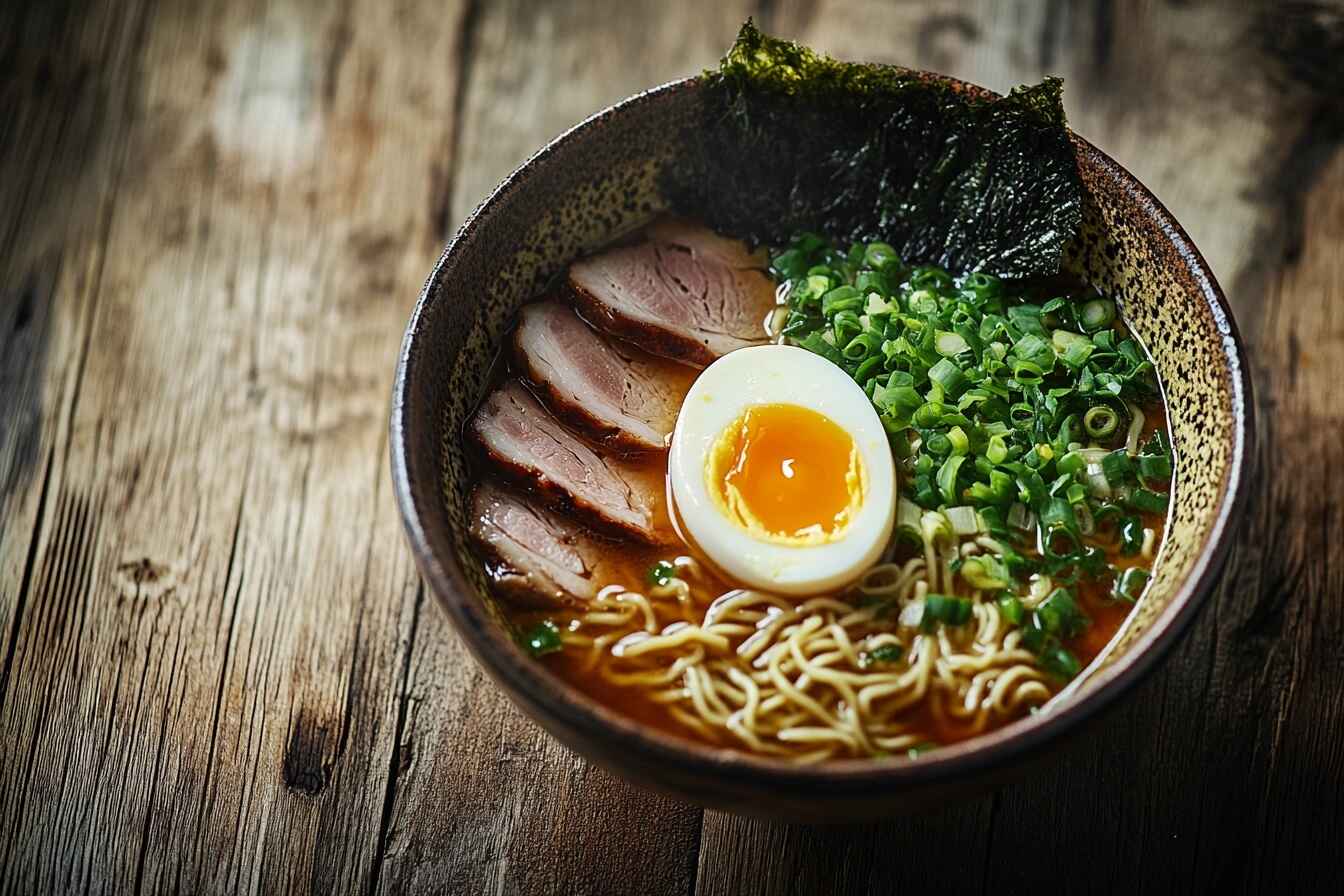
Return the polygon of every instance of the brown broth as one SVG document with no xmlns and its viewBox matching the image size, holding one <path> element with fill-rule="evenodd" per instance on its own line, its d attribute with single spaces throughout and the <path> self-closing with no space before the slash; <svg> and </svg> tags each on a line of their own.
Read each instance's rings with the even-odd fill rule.
<svg viewBox="0 0 1344 896">
<path fill-rule="evenodd" d="M 639 688 L 619 686 L 609 681 L 595 668 L 585 668 L 585 657 L 582 651 L 562 651 L 539 658 L 555 673 L 603 705 L 651 727 L 677 737 L 748 751 L 745 747 L 737 747 L 728 739 L 710 742 L 679 723 L 662 705 L 653 701 Z M 683 540 L 678 548 L 657 548 L 629 542 L 612 542 L 602 573 L 608 582 L 642 590 L 645 573 L 655 562 L 683 553 L 699 559 L 707 589 L 713 597 L 738 587 L 716 572 L 701 552 Z M 1116 636 L 1129 616 L 1131 605 L 1108 598 L 1108 588 L 1105 582 L 1086 581 L 1076 588 L 1080 608 L 1092 619 L 1084 633 L 1064 642 L 1086 669 Z M 928 701 L 922 701 L 899 714 L 902 721 L 922 733 L 921 738 L 933 744 L 946 745 L 973 738 L 985 730 L 934 713 Z M 548 619 L 562 628 L 581 628 L 580 613 L 508 609 L 508 617 L 522 630 Z M 1159 404 L 1143 408 L 1146 417 L 1142 440 L 1146 440 L 1155 431 L 1166 427 L 1164 408 Z M 1116 545 L 1107 547 L 1107 561 L 1121 568 L 1146 565 L 1140 558 L 1121 555 Z M 1142 522 L 1156 532 L 1155 551 L 1161 546 L 1167 520 L 1161 515 L 1145 514 Z M 640 460 L 651 475 L 665 467 L 665 457 L 655 454 Z M 897 555 L 897 561 L 909 558 L 908 552 Z M 1006 718 L 992 728 L 1009 722 Z"/>
<path fill-rule="evenodd" d="M 740 587 L 716 571 L 703 553 L 684 539 L 670 517 L 666 498 L 659 508 L 658 526 L 676 533 L 676 543 L 659 548 L 628 541 L 609 541 L 596 574 L 601 582 L 643 592 L 646 572 L 654 563 L 684 554 L 696 558 L 702 571 L 697 581 L 696 605 L 702 612 L 713 598 Z M 664 706 L 652 700 L 640 688 L 619 686 L 604 678 L 597 668 L 587 668 L 584 650 L 563 650 L 540 658 L 552 671 L 596 701 L 650 727 L 680 738 L 751 752 L 728 736 L 713 742 L 679 723 Z M 1132 606 L 1109 598 L 1109 583 L 1087 581 L 1075 587 L 1079 605 L 1092 621 L 1082 634 L 1063 643 L 1086 668 L 1106 649 L 1127 620 Z M 943 746 L 982 734 L 986 729 L 941 716 L 926 699 L 900 712 L 899 720 L 919 732 L 923 740 Z M 548 619 L 563 630 L 582 631 L 581 611 L 530 610 L 513 607 L 501 600 L 508 618 L 521 631 Z M 623 462 L 666 497 L 666 452 L 622 456 Z M 678 385 L 683 396 L 699 373 L 697 369 L 649 355 L 629 345 L 629 352 L 658 367 L 660 372 Z M 1166 430 L 1166 409 L 1159 400 L 1141 408 L 1146 416 L 1141 441 L 1145 441 L 1158 429 Z M 494 363 L 490 379 L 493 387 L 512 375 L 527 382 L 507 351 Z M 1107 561 L 1120 568 L 1152 565 L 1138 557 L 1124 557 L 1115 545 L 1097 544 L 1106 549 Z M 1142 523 L 1156 532 L 1154 555 L 1160 549 L 1167 521 L 1160 515 L 1144 514 Z M 588 439 L 596 450 L 611 452 L 611 446 Z M 989 730 L 1007 723 L 1009 718 L 992 723 Z M 910 558 L 910 553 L 898 553 L 897 562 Z M 484 469 L 476 470 L 477 479 L 484 475 Z"/>
</svg>

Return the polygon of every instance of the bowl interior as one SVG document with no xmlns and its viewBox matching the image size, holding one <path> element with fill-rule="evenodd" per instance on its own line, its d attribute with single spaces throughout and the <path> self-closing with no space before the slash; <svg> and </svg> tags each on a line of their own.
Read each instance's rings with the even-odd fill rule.
<svg viewBox="0 0 1344 896">
<path fill-rule="evenodd" d="M 499 188 L 464 226 L 429 281 L 406 338 L 394 412 L 394 454 L 406 480 L 397 485 L 420 564 L 472 649 L 497 676 L 502 666 L 530 663 L 502 634 L 502 618 L 466 539 L 465 500 L 471 485 L 461 430 L 482 394 L 491 364 L 513 315 L 577 254 L 601 245 L 664 207 L 656 185 L 659 168 L 675 152 L 682 130 L 699 108 L 696 83 L 690 79 L 641 94 L 592 118 L 541 151 Z M 967 752 L 1007 738 L 1118 680 L 1154 643 L 1186 622 L 1218 566 L 1218 546 L 1236 495 L 1249 423 L 1239 348 L 1219 290 L 1187 237 L 1150 194 L 1109 158 L 1081 139 L 1074 139 L 1087 196 L 1082 235 L 1067 260 L 1070 267 L 1119 301 L 1125 320 L 1152 353 L 1166 393 L 1177 463 L 1170 524 L 1150 588 L 1109 651 L 1043 713 L 947 750 Z M 620 721 L 532 663 L 528 676 L 552 698 L 619 727 Z M 722 752 L 678 742 L 676 750 Z"/>
</svg>

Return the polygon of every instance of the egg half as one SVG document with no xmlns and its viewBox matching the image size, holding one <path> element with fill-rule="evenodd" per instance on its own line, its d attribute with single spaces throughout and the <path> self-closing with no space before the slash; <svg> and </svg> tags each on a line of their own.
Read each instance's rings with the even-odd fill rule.
<svg viewBox="0 0 1344 896">
<path fill-rule="evenodd" d="M 891 535 L 895 505 L 895 471 L 886 433 L 866 394 L 843 370 L 811 351 L 782 344 L 739 349 L 717 360 L 699 376 L 685 398 L 670 442 L 669 482 L 676 513 L 685 535 L 721 570 L 747 587 L 794 595 L 829 592 L 852 582 L 879 559 Z"/>
</svg>

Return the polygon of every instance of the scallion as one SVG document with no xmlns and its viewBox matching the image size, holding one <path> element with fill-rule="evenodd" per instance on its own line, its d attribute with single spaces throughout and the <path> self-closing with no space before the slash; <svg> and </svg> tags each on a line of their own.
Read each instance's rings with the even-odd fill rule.
<svg viewBox="0 0 1344 896">
<path fill-rule="evenodd" d="M 998 598 L 997 605 L 1001 616 L 1008 624 L 1016 626 L 1021 624 L 1024 613 L 1024 609 L 1020 599 L 1011 594 L 1004 594 Z"/>
<path fill-rule="evenodd" d="M 668 561 L 660 560 L 653 564 L 646 573 L 646 579 L 649 584 L 658 587 L 664 587 L 677 577 L 677 567 Z"/>
<path fill-rule="evenodd" d="M 533 656 L 540 656 L 556 652 L 563 648 L 563 644 L 558 626 L 552 621 L 548 619 L 536 624 L 521 634 L 520 641 L 523 647 Z"/>
<path fill-rule="evenodd" d="M 1078 313 L 1078 319 L 1085 330 L 1096 331 L 1113 323 L 1116 315 L 1116 308 L 1114 303 L 1105 299 L 1094 299 L 1083 304 Z"/>
<path fill-rule="evenodd" d="M 1139 476 L 1145 480 L 1165 482 L 1171 480 L 1172 470 L 1170 459 L 1164 455 L 1152 455 L 1140 454 L 1137 458 L 1137 471 Z"/>
<path fill-rule="evenodd" d="M 964 536 L 977 534 L 983 531 L 980 522 L 978 514 L 974 507 L 964 506 L 950 507 L 943 511 L 954 533 L 959 536 Z"/>
<path fill-rule="evenodd" d="M 1119 426 L 1119 415 L 1111 407 L 1104 405 L 1096 405 L 1088 410 L 1084 415 L 1083 422 L 1084 428 L 1091 437 L 1099 439 L 1106 438 L 1114 434 Z"/>
<path fill-rule="evenodd" d="M 1066 648 L 1056 643 L 1051 643 L 1040 654 L 1038 660 L 1042 669 L 1054 677 L 1063 681 L 1068 681 L 1073 679 L 1081 669 L 1081 665 L 1078 659 Z"/>
<path fill-rule="evenodd" d="M 956 332 L 938 331 L 935 338 L 935 350 L 941 355 L 949 358 L 954 357 L 970 349 L 968 341 Z"/>
<path fill-rule="evenodd" d="M 1116 577 L 1112 587 L 1112 597 L 1126 602 L 1133 603 L 1139 599 L 1149 579 L 1149 573 L 1144 569 L 1137 567 L 1130 567 L 1121 571 Z"/>
<path fill-rule="evenodd" d="M 1167 495 L 1144 488 L 1137 488 L 1132 491 L 1127 500 L 1128 505 L 1134 509 L 1146 513 L 1161 514 L 1166 513 L 1169 504 Z"/>
<path fill-rule="evenodd" d="M 923 615 L 920 624 L 921 631 L 932 632 L 938 623 L 952 626 L 964 625 L 972 616 L 972 604 L 969 599 L 931 593 L 925 596 Z"/>
<path fill-rule="evenodd" d="M 968 556 L 962 563 L 960 573 L 963 579 L 974 588 L 981 590 L 998 590 L 1008 587 L 1012 582 L 1002 562 L 992 554 Z"/>
<path fill-rule="evenodd" d="M 967 380 L 961 369 L 950 358 L 943 358 L 929 369 L 928 376 L 930 381 L 939 385 L 942 389 L 945 396 L 952 399 L 958 397 L 967 386 Z"/>
<path fill-rule="evenodd" d="M 958 472 L 965 459 L 965 455 L 954 455 L 948 457 L 939 470 L 937 476 L 937 486 L 944 500 L 948 503 L 955 503 L 959 498 L 956 484 Z"/>
<path fill-rule="evenodd" d="M 1035 613 L 1040 621 L 1040 626 L 1050 633 L 1066 639 L 1075 637 L 1090 625 L 1090 619 L 1082 612 L 1070 591 L 1064 588 L 1057 588 L 1036 608 Z"/>
</svg>

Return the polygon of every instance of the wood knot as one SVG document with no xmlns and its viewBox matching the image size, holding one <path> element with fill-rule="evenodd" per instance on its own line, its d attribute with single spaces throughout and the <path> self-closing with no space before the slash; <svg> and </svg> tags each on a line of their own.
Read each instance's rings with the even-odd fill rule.
<svg viewBox="0 0 1344 896">
<path fill-rule="evenodd" d="M 143 556 L 139 559 L 124 561 L 116 567 L 122 594 L 129 599 L 157 599 L 170 596 L 175 592 L 178 581 L 178 577 L 172 567 L 166 564 L 157 563 L 147 556 Z"/>
<path fill-rule="evenodd" d="M 334 741 L 337 737 L 326 725 L 318 723 L 308 712 L 301 712 L 290 734 L 282 765 L 282 779 L 288 789 L 307 796 L 315 796 L 325 789 L 330 777 L 335 742 L 328 744 L 329 738 Z"/>
<path fill-rule="evenodd" d="M 128 577 L 137 585 L 156 582 L 170 573 L 170 568 L 164 565 L 153 563 L 149 557 L 142 557 L 141 560 L 122 563 L 118 568 L 119 572 Z"/>
</svg>

